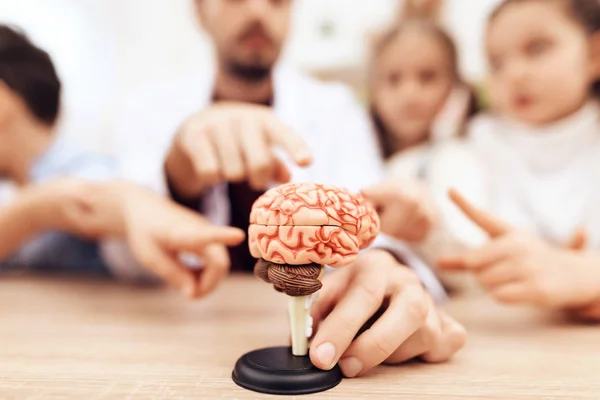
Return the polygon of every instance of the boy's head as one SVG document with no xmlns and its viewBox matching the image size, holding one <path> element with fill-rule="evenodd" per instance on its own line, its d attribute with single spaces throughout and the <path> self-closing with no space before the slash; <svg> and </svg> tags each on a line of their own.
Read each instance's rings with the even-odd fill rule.
<svg viewBox="0 0 600 400">
<path fill-rule="evenodd" d="M 50 56 L 44 51 L 36 46 L 22 33 L 5 25 L 0 25 L 0 135 L 6 132 L 17 122 L 27 121 L 39 125 L 54 126 L 58 117 L 60 100 L 61 84 Z"/>
<path fill-rule="evenodd" d="M 578 110 L 595 93 L 600 76 L 600 4 L 597 0 L 504 0 L 491 16 L 487 31 L 486 46 L 491 68 L 491 92 L 496 106 L 499 111 L 521 122 L 534 125 L 548 124 L 568 116 Z"/>
</svg>

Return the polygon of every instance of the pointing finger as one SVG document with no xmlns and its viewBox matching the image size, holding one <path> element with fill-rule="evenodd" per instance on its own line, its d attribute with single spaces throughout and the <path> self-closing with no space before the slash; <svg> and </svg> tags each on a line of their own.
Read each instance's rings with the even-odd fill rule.
<svg viewBox="0 0 600 400">
<path fill-rule="evenodd" d="M 492 215 L 474 206 L 461 195 L 458 191 L 451 189 L 449 193 L 450 198 L 466 216 L 492 237 L 497 237 L 508 233 L 514 229 L 511 226 Z"/>
</svg>

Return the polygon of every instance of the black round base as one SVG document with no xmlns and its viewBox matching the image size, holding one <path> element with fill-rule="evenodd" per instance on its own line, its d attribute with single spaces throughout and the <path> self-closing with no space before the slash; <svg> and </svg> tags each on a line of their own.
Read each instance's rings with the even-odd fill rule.
<svg viewBox="0 0 600 400">
<path fill-rule="evenodd" d="M 331 371 L 324 371 L 317 368 L 312 364 L 308 356 L 300 357 L 293 356 L 291 347 L 272 347 L 249 352 L 241 357 L 237 362 L 232 374 L 232 379 L 237 385 L 250 390 L 266 394 L 289 395 L 300 395 L 321 392 L 337 386 L 342 380 L 342 373 L 337 364 Z"/>
</svg>

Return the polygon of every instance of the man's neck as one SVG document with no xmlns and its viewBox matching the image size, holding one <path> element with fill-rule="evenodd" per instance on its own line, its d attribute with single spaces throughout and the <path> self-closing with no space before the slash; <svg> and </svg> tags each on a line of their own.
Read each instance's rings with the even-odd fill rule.
<svg viewBox="0 0 600 400">
<path fill-rule="evenodd" d="M 272 101 L 274 91 L 272 77 L 259 82 L 249 82 L 232 76 L 220 68 L 216 78 L 214 90 L 214 98 L 220 101 L 226 101 L 252 103 L 266 104 Z"/>
<path fill-rule="evenodd" d="M 26 185 L 30 179 L 30 172 L 36 161 L 48 151 L 54 139 L 54 133 L 52 128 L 46 125 L 38 123 L 23 122 L 15 124 L 11 130 L 10 136 L 11 146 L 13 150 L 6 156 L 4 168 L 8 175 L 8 178 L 20 186 Z"/>
</svg>

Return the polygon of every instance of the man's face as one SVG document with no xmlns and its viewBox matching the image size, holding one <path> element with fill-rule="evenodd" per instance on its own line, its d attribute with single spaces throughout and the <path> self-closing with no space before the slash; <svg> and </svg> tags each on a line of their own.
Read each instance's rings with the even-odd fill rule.
<svg viewBox="0 0 600 400">
<path fill-rule="evenodd" d="M 273 66 L 276 62 L 287 37 L 290 24 L 291 10 L 291 0 L 196 0 L 198 15 L 203 26 L 214 42 L 218 57 L 224 68 L 239 78 L 250 81 L 260 81 L 268 77 Z"/>
</svg>

